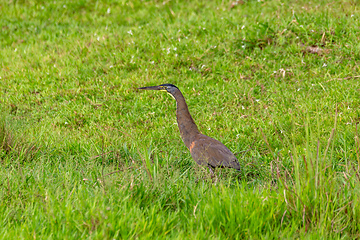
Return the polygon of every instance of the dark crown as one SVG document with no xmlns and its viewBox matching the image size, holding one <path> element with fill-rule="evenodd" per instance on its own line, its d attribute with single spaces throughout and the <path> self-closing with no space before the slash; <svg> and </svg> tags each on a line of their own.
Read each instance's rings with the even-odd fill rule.
<svg viewBox="0 0 360 240">
<path fill-rule="evenodd" d="M 172 84 L 162 84 L 159 86 L 172 87 L 177 88 L 177 89 L 179 88 Z"/>
</svg>

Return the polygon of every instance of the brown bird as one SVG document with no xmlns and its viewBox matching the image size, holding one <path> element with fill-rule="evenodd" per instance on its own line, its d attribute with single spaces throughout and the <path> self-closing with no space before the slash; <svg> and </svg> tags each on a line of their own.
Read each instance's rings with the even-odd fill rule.
<svg viewBox="0 0 360 240">
<path fill-rule="evenodd" d="M 190 152 L 192 157 L 197 164 L 208 167 L 211 173 L 214 174 L 214 168 L 219 167 L 224 167 L 233 168 L 240 171 L 240 166 L 238 161 L 234 154 L 223 144 L 219 141 L 212 138 L 201 133 L 190 114 L 184 97 L 180 90 L 175 85 L 169 84 L 163 84 L 158 86 L 142 87 L 138 89 L 151 90 L 156 90 L 165 91 L 175 98 L 177 106 L 176 113 L 177 121 L 181 136 L 183 141 Z"/>
</svg>

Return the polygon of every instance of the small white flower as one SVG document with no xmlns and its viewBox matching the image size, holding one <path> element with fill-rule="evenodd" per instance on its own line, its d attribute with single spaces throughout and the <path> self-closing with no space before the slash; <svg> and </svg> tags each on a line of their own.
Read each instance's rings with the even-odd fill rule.
<svg viewBox="0 0 360 240">
<path fill-rule="evenodd" d="M 18 51 L 17 50 L 17 48 L 15 48 L 14 52 Z"/>
<path fill-rule="evenodd" d="M 210 126 L 208 129 L 209 130 L 211 130 Z"/>
<path fill-rule="evenodd" d="M 242 45 L 242 48 L 245 49 L 245 45 Z"/>
<path fill-rule="evenodd" d="M 146 71 L 148 71 L 147 67 L 145 70 Z"/>
<path fill-rule="evenodd" d="M 204 31 L 206 28 L 203 28 Z"/>
<path fill-rule="evenodd" d="M 327 64 L 325 63 L 324 62 L 323 67 L 327 67 Z"/>
<path fill-rule="evenodd" d="M 175 57 L 179 56 L 177 55 L 179 54 L 175 54 Z"/>
<path fill-rule="evenodd" d="M 54 63 L 53 67 L 56 68 L 56 65 Z"/>
<path fill-rule="evenodd" d="M 213 48 L 215 49 L 217 47 L 216 44 Z"/>
<path fill-rule="evenodd" d="M 154 64 L 154 61 L 149 62 L 152 64 Z"/>
<path fill-rule="evenodd" d="M 354 14 L 352 14 L 351 17 L 354 17 Z"/>
<path fill-rule="evenodd" d="M 129 30 L 127 33 L 131 35 L 133 35 L 132 30 Z"/>
<path fill-rule="evenodd" d="M 67 124 L 69 123 L 65 121 L 66 126 Z"/>
<path fill-rule="evenodd" d="M 100 41 L 100 37 L 97 37 L 97 41 Z"/>
<path fill-rule="evenodd" d="M 244 25 L 240 28 L 243 29 L 245 28 L 245 25 Z"/>
<path fill-rule="evenodd" d="M 112 64 L 111 66 L 110 64 L 109 68 L 113 68 Z"/>
<path fill-rule="evenodd" d="M 66 5 L 63 5 L 63 8 L 66 8 Z"/>
<path fill-rule="evenodd" d="M 192 68 L 190 66 L 189 71 L 192 71 Z"/>
<path fill-rule="evenodd" d="M 178 49 L 176 47 L 172 50 L 176 51 Z"/>
<path fill-rule="evenodd" d="M 297 91 L 300 91 L 301 89 L 302 88 L 298 88 Z"/>
<path fill-rule="evenodd" d="M 300 25 L 301 28 L 303 28 L 303 25 Z"/>
<path fill-rule="evenodd" d="M 261 100 L 257 99 L 254 101 L 258 102 Z"/>
<path fill-rule="evenodd" d="M 277 71 L 273 71 L 273 73 L 277 73 Z"/>
<path fill-rule="evenodd" d="M 107 14 L 110 14 L 110 8 L 107 9 Z"/>
<path fill-rule="evenodd" d="M 206 66 L 204 65 L 202 65 L 201 68 L 202 69 Z"/>
<path fill-rule="evenodd" d="M 245 110 L 245 108 L 246 107 L 242 106 L 242 109 Z"/>
<path fill-rule="evenodd" d="M 44 6 L 41 6 L 42 11 L 44 8 Z"/>
<path fill-rule="evenodd" d="M 311 30 L 311 32 L 314 32 L 314 30 Z"/>
</svg>

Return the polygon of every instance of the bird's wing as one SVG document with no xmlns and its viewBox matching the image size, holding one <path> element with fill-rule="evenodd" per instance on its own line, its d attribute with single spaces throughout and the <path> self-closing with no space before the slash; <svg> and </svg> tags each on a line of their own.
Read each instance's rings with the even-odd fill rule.
<svg viewBox="0 0 360 240">
<path fill-rule="evenodd" d="M 209 165 L 213 167 L 230 167 L 235 169 L 240 170 L 240 166 L 237 159 L 233 153 L 223 144 L 217 140 L 204 135 L 200 137 L 194 142 L 193 147 L 190 151 L 194 159 L 198 164 L 203 165 Z"/>
</svg>

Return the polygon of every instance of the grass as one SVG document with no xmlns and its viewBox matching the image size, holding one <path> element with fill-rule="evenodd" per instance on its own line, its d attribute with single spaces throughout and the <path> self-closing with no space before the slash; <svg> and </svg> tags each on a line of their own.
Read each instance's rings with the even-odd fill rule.
<svg viewBox="0 0 360 240">
<path fill-rule="evenodd" d="M 358 124 L 360 119 L 359 48 L 359 11 L 355 1 L 241 1 L 235 2 L 213 1 L 29 1 L 0 1 L 2 30 L 0 34 L 0 105 L 1 110 L 0 133 L 0 238 L 5 239 L 126 239 L 133 238 L 216 239 L 261 238 L 342 239 L 359 238 L 360 226 L 360 145 Z M 215 185 L 207 178 L 208 173 L 194 163 L 182 142 L 176 124 L 174 99 L 160 92 L 141 92 L 136 88 L 171 82 L 180 88 L 187 100 L 190 111 L 202 132 L 221 141 L 237 154 L 242 170 L 240 174 L 228 169 L 218 171 L 220 181 Z"/>
</svg>

